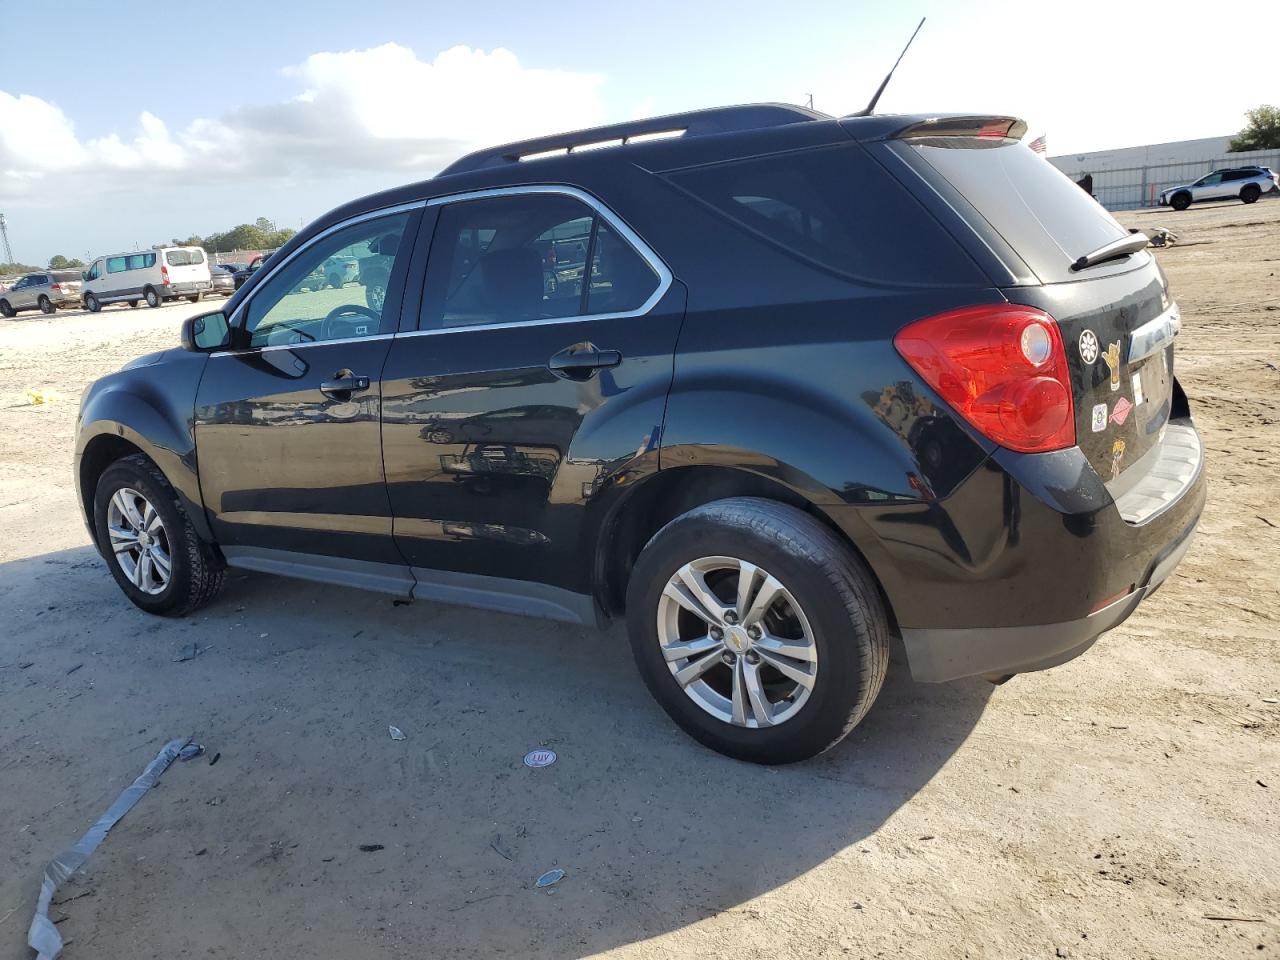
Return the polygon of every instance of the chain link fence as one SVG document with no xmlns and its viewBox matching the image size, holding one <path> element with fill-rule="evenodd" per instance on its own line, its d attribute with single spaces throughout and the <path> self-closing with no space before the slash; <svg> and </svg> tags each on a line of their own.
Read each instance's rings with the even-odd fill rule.
<svg viewBox="0 0 1280 960">
<path fill-rule="evenodd" d="M 1077 182 L 1090 173 L 1093 178 L 1093 194 L 1104 207 L 1113 211 L 1134 209 L 1155 206 L 1160 192 L 1170 187 L 1188 184 L 1217 169 L 1247 166 L 1266 166 L 1280 173 L 1280 150 L 1242 152 L 1205 160 L 1105 169 L 1090 169 L 1071 158 L 1051 158 L 1052 162 L 1065 174 Z"/>
</svg>

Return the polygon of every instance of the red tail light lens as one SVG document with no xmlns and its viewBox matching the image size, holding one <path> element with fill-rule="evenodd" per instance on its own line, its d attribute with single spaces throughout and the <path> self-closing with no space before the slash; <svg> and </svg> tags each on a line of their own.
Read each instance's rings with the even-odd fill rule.
<svg viewBox="0 0 1280 960">
<path fill-rule="evenodd" d="M 60 284 L 55 282 L 50 285 L 51 292 L 57 293 L 61 293 L 61 288 Z"/>
<path fill-rule="evenodd" d="M 895 347 L 905 360 L 950 406 L 983 435 L 999 445 L 1018 452 L 1047 452 L 1076 444 L 1074 407 L 1065 351 L 1056 321 L 1044 311 L 1008 303 L 962 308 L 916 321 L 894 336 Z"/>
<path fill-rule="evenodd" d="M 170 280 L 167 266 L 163 265 L 161 267 L 162 283 L 166 285 L 170 284 Z"/>
</svg>

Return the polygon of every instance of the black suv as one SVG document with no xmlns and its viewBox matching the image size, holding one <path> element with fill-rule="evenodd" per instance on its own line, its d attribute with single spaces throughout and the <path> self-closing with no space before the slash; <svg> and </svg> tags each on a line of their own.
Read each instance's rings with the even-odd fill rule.
<svg viewBox="0 0 1280 960">
<path fill-rule="evenodd" d="M 331 212 L 294 238 L 219 311 L 187 320 L 180 347 L 142 358 L 91 386 L 81 403 L 75 478 L 91 535 L 127 597 L 148 612 L 181 615 L 214 597 L 226 566 L 596 625 L 625 614 L 639 673 L 671 717 L 698 740 L 732 756 L 770 763 L 803 759 L 835 744 L 867 713 L 886 675 L 891 637 L 901 637 L 913 676 L 928 681 L 1044 669 L 1079 655 L 1165 581 L 1188 547 L 1204 501 L 1201 444 L 1172 368 L 1179 314 L 1143 235 L 1132 235 L 1058 171 L 1018 142 L 1026 126 L 1006 117 L 863 116 L 840 119 L 777 104 L 704 111 L 516 144 L 464 157 L 432 180 L 361 199 Z M 374 256 L 389 268 L 384 296 L 367 297 L 363 279 L 335 289 L 307 281 L 330 258 Z"/>
</svg>

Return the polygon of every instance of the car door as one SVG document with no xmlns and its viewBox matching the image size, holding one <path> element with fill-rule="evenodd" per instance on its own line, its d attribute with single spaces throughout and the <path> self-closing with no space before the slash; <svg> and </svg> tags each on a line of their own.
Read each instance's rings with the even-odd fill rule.
<svg viewBox="0 0 1280 960">
<path fill-rule="evenodd" d="M 33 288 L 35 276 L 25 276 L 15 283 L 7 299 L 12 307 L 16 310 L 26 309 L 34 306 Z"/>
<path fill-rule="evenodd" d="M 1222 173 L 1213 173 L 1199 180 L 1193 191 L 1194 196 L 1197 201 L 1203 200 L 1216 199 L 1224 196 L 1223 177 Z"/>
<path fill-rule="evenodd" d="M 272 262 L 269 273 L 231 317 L 232 349 L 211 355 L 197 392 L 195 430 L 201 488 L 212 529 L 228 560 L 239 564 L 407 593 L 408 572 L 394 545 L 381 456 L 379 378 L 396 323 L 405 272 L 421 212 L 418 205 L 358 217 L 328 229 L 286 257 Z M 331 289 L 309 282 L 329 256 L 367 256 L 372 243 L 393 261 L 391 288 L 375 308 L 360 285 Z"/>
<path fill-rule="evenodd" d="M 532 186 L 495 191 L 496 195 L 452 198 L 439 205 L 419 313 L 395 338 L 384 374 L 383 427 L 384 454 L 396 541 L 418 580 L 415 595 L 455 599 L 575 621 L 594 617 L 590 596 L 595 543 L 589 538 L 605 492 L 657 464 L 657 449 L 685 295 L 661 260 L 621 220 L 593 198 L 572 188 Z"/>
</svg>

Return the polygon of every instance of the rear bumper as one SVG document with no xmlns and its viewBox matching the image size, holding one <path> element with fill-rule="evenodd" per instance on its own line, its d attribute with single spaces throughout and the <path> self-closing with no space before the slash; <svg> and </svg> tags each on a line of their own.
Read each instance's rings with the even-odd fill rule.
<svg viewBox="0 0 1280 960">
<path fill-rule="evenodd" d="M 165 296 L 172 296 L 176 295 L 187 296 L 211 291 L 213 287 L 211 281 L 174 282 L 165 287 Z"/>
<path fill-rule="evenodd" d="M 1075 620 L 1027 627 L 914 629 L 903 629 L 902 633 L 912 677 L 919 682 L 940 682 L 976 675 L 1006 675 L 1047 669 L 1064 663 L 1086 652 L 1103 633 L 1123 623 L 1146 597 L 1154 593 L 1175 568 L 1191 545 L 1197 519 L 1153 566 L 1144 585 L 1095 612 Z"/>
<path fill-rule="evenodd" d="M 878 536 L 863 552 L 879 579 L 899 626 L 913 676 L 920 681 L 943 681 L 966 676 L 1015 673 L 1050 668 L 1084 652 L 1102 633 L 1119 625 L 1163 583 L 1186 553 L 1203 509 L 1206 493 L 1203 446 L 1186 414 L 1170 421 L 1151 453 L 1123 475 L 1124 484 L 1105 485 L 1078 448 L 1030 456 L 997 451 L 945 499 L 919 505 L 861 510 L 859 519 Z"/>
</svg>

